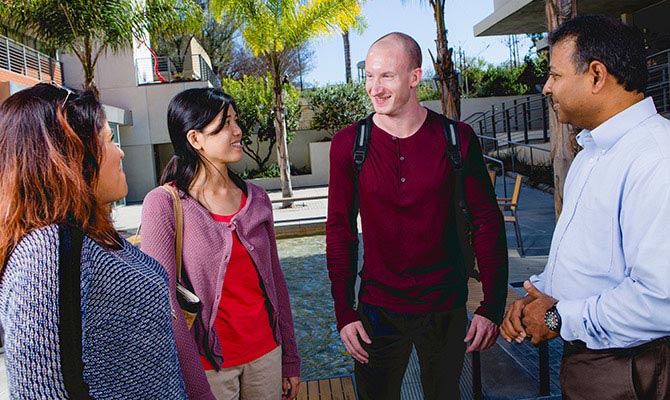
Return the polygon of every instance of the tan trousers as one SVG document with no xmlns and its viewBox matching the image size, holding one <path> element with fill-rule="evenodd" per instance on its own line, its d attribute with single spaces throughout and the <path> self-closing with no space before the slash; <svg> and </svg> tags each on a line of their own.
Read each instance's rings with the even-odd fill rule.
<svg viewBox="0 0 670 400">
<path fill-rule="evenodd" d="M 282 381 L 281 348 L 279 346 L 270 352 L 248 363 L 228 368 L 224 368 L 219 371 L 211 370 L 206 371 L 207 378 L 213 393 L 218 400 L 266 400 L 281 399 L 282 393 Z"/>
</svg>

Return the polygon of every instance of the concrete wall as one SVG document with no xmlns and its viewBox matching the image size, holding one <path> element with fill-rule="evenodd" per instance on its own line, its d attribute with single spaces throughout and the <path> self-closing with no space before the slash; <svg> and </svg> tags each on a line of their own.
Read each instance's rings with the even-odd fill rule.
<svg viewBox="0 0 670 400">
<path fill-rule="evenodd" d="M 129 111 L 131 115 L 132 125 L 120 126 L 120 134 L 121 146 L 125 153 L 124 166 L 129 188 L 127 202 L 137 202 L 142 200 L 147 192 L 157 185 L 157 171 L 155 164 L 154 144 L 170 143 L 166 120 L 167 106 L 172 97 L 183 90 L 196 87 L 208 87 L 208 82 L 193 81 L 164 84 L 153 84 L 138 86 L 135 65 L 135 59 L 149 56 L 146 47 L 135 45 L 132 49 L 114 54 L 110 52 L 100 57 L 95 72 L 95 81 L 103 103 Z M 68 54 L 62 56 L 65 84 L 70 87 L 82 88 L 84 80 L 84 74 L 78 59 Z"/>
<path fill-rule="evenodd" d="M 531 94 L 533 95 L 515 96 L 500 96 L 477 98 L 467 98 L 461 99 L 461 119 L 465 120 L 474 116 L 475 113 L 482 112 L 491 111 L 491 107 L 494 106 L 496 112 L 501 110 L 501 104 L 512 105 L 515 99 L 519 103 L 520 103 L 530 98 L 531 101 L 542 97 L 538 94 Z M 423 105 L 436 112 L 441 113 L 441 107 L 439 99 L 434 101 L 422 102 Z M 541 115 L 532 115 L 531 118 L 541 117 Z"/>
</svg>

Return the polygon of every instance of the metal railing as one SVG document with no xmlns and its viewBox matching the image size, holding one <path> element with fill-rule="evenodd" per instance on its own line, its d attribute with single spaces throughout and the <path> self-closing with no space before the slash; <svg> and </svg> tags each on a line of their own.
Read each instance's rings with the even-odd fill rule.
<svg viewBox="0 0 670 400">
<path fill-rule="evenodd" d="M 670 113 L 670 49 L 652 55 L 647 58 L 647 62 L 649 74 L 649 79 L 645 95 L 652 97 L 659 113 Z"/>
<path fill-rule="evenodd" d="M 214 87 L 221 87 L 221 81 L 201 55 L 198 54 L 186 57 L 171 57 L 165 56 L 136 59 L 136 68 L 138 85 L 165 83 L 188 81 L 207 81 Z"/>
<path fill-rule="evenodd" d="M 478 135 L 493 139 L 492 141 L 482 143 L 484 152 L 498 149 L 500 143 L 512 143 L 549 142 L 549 128 L 547 98 L 543 96 L 529 96 L 525 98 L 502 103 L 496 106 L 492 105 L 490 111 L 475 113 L 464 120 L 478 130 Z"/>
<path fill-rule="evenodd" d="M 52 81 L 63 84 L 62 71 L 62 63 L 56 59 L 27 46 L 17 42 L 4 36 L 0 35 L 0 68 L 28 77 L 43 81 Z"/>
</svg>

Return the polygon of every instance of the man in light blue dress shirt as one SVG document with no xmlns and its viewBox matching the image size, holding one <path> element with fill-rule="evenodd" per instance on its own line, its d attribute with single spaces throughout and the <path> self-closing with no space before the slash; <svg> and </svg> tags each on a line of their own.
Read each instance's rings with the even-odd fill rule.
<svg viewBox="0 0 670 400">
<path fill-rule="evenodd" d="M 670 122 L 657 113 L 652 99 L 643 97 L 648 75 L 643 40 L 638 31 L 610 17 L 582 16 L 566 22 L 549 36 L 551 51 L 550 74 L 544 89 L 560 121 L 584 128 L 576 138 L 583 150 L 576 156 L 566 179 L 563 210 L 558 221 L 545 271 L 523 283 L 528 295 L 509 308 L 501 327 L 503 339 L 520 342 L 527 338 L 534 344 L 560 336 L 565 342 L 561 371 L 561 383 L 564 399 L 670 399 L 670 228 Z"/>
</svg>

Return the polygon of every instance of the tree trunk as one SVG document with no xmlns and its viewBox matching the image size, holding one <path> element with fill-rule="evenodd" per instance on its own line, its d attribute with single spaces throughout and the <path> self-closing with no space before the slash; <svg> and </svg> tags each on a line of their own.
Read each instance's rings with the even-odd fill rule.
<svg viewBox="0 0 670 400">
<path fill-rule="evenodd" d="M 93 91 L 97 96 L 99 93 L 96 86 L 94 81 L 95 63 L 93 60 L 93 46 L 91 40 L 88 38 L 84 38 L 84 50 L 81 55 L 80 62 L 81 62 L 84 74 L 84 85 L 85 89 L 89 89 Z"/>
<path fill-rule="evenodd" d="M 558 219 L 562 211 L 563 201 L 563 191 L 566 177 L 571 164 L 577 152 L 579 147 L 576 142 L 576 131 L 571 125 L 559 123 L 556 112 L 550 108 L 549 113 L 549 121 L 551 140 L 551 153 L 553 162 L 554 176 L 554 194 L 556 218 Z M 548 31 L 551 32 L 564 22 L 576 16 L 576 0 L 546 0 L 545 7 Z"/>
<path fill-rule="evenodd" d="M 280 171 L 280 178 L 282 193 L 282 197 L 292 197 L 292 190 L 289 157 L 287 149 L 287 140 L 285 119 L 283 102 L 282 83 L 282 79 L 278 63 L 277 54 L 274 54 L 272 58 L 273 62 L 273 88 L 275 96 L 274 107 L 274 122 L 276 137 L 277 158 Z M 282 207 L 288 207 L 292 204 L 289 202 L 285 202 Z"/>
<path fill-rule="evenodd" d="M 346 79 L 346 83 L 352 83 L 351 65 L 350 46 L 349 34 L 349 30 L 347 30 L 342 33 L 344 49 L 345 73 Z"/>
<path fill-rule="evenodd" d="M 442 110 L 443 114 L 452 119 L 456 120 L 460 120 L 460 92 L 457 77 L 452 59 L 453 49 L 448 48 L 447 33 L 444 20 L 444 8 L 445 0 L 430 0 L 433 7 L 437 30 L 437 37 L 436 41 L 437 53 L 437 59 L 433 58 L 433 62 L 436 76 L 438 77 Z"/>
</svg>

